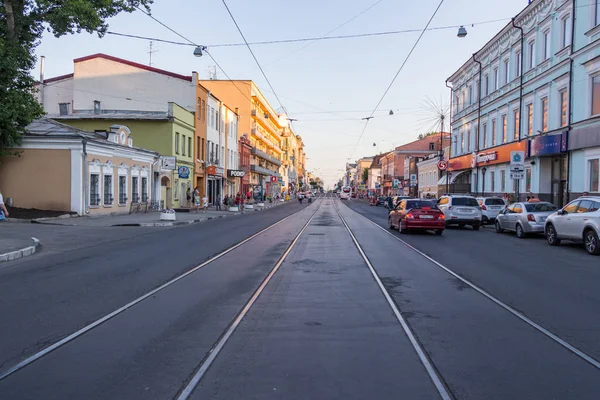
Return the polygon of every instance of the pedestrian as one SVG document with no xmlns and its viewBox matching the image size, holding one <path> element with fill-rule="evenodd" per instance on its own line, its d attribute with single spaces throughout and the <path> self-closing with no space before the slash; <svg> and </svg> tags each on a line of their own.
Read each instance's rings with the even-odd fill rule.
<svg viewBox="0 0 600 400">
<path fill-rule="evenodd" d="M 205 194 L 202 198 L 202 203 L 203 213 L 206 214 L 208 205 L 208 198 Z"/>
<path fill-rule="evenodd" d="M 186 206 L 190 208 L 191 208 L 192 202 L 192 195 L 190 187 L 188 187 L 186 191 Z"/>
<path fill-rule="evenodd" d="M 387 199 L 387 205 L 389 211 L 390 209 L 390 212 L 393 208 L 393 201 L 391 196 L 388 196 Z"/>
<path fill-rule="evenodd" d="M 582 195 L 582 197 L 586 197 L 589 196 L 589 192 L 588 191 L 584 191 Z"/>
<path fill-rule="evenodd" d="M 9 216 L 9 213 L 4 203 L 2 194 L 0 191 L 0 221 L 4 220 L 5 219 Z"/>
<path fill-rule="evenodd" d="M 216 208 L 216 211 L 221 211 L 221 195 L 219 194 L 218 193 L 215 204 Z"/>
<path fill-rule="evenodd" d="M 195 187 L 193 192 L 192 195 L 194 207 L 195 211 L 198 212 L 201 204 L 200 201 L 200 195 L 198 187 Z"/>
</svg>

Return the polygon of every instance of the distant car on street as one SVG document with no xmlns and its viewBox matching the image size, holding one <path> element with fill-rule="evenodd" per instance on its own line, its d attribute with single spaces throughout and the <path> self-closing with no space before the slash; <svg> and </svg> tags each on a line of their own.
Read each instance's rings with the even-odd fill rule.
<svg viewBox="0 0 600 400">
<path fill-rule="evenodd" d="M 350 186 L 343 186 L 340 193 L 340 199 L 342 200 L 346 200 L 350 198 L 352 194 L 352 190 Z"/>
<path fill-rule="evenodd" d="M 420 199 L 411 199 L 407 200 L 401 200 L 394 210 L 390 211 L 388 218 L 388 225 L 389 229 L 398 229 L 400 233 L 407 232 L 411 230 L 430 230 L 434 231 L 436 235 L 442 235 L 445 228 L 445 216 L 438 208 L 433 201 Z"/>
<path fill-rule="evenodd" d="M 383 205 L 385 206 L 387 203 L 387 197 L 385 196 L 379 196 L 377 199 L 376 204 L 374 205 L 378 206 Z"/>
<path fill-rule="evenodd" d="M 497 216 L 495 223 L 496 232 L 501 233 L 506 230 L 515 232 L 518 238 L 523 238 L 528 234 L 537 233 L 544 234 L 545 222 L 548 216 L 556 212 L 557 207 L 548 202 L 530 203 L 526 203 L 518 202 L 510 205 Z"/>
<path fill-rule="evenodd" d="M 485 225 L 490 223 L 494 223 L 499 213 L 503 211 L 506 207 L 506 203 L 502 198 L 498 197 L 478 197 L 477 200 L 480 206 L 482 213 L 482 224 Z"/>
<path fill-rule="evenodd" d="M 482 219 L 482 213 L 478 202 L 474 197 L 467 195 L 447 195 L 441 197 L 438 201 L 437 206 L 445 215 L 445 219 L 446 227 L 453 225 L 458 225 L 459 227 L 463 227 L 467 225 L 471 226 L 473 230 L 479 230 Z"/>
<path fill-rule="evenodd" d="M 553 246 L 559 246 L 562 240 L 568 240 L 583 243 L 587 252 L 592 255 L 600 255 L 600 197 L 596 196 L 585 196 L 572 201 L 563 208 L 549 216 L 545 222 L 545 235 L 549 244 Z"/>
</svg>

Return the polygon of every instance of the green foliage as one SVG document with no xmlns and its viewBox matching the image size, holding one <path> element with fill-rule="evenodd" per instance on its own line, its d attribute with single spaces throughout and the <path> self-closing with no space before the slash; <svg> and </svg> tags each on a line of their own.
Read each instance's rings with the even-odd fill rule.
<svg viewBox="0 0 600 400">
<path fill-rule="evenodd" d="M 7 149 L 19 145 L 26 126 L 35 119 L 43 115 L 43 110 L 36 98 L 35 79 L 29 74 L 36 62 L 35 49 L 40 42 L 44 29 L 58 37 L 83 31 L 103 36 L 108 26 L 105 20 L 122 12 L 131 12 L 141 5 L 148 10 L 152 0 L 4 0 L 0 5 L 0 105 L 0 155 L 7 154 Z"/>
<path fill-rule="evenodd" d="M 365 183 L 368 181 L 369 170 L 368 168 L 364 168 L 362 174 L 362 182 Z"/>
</svg>

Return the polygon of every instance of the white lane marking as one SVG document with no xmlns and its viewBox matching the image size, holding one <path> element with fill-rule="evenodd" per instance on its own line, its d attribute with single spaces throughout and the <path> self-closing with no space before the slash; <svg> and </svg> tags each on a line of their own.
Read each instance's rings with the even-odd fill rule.
<svg viewBox="0 0 600 400">
<path fill-rule="evenodd" d="M 422 256 L 451 275 L 460 280 L 496 304 L 501 307 L 546 336 L 584 360 L 596 368 L 600 370 L 600 362 L 577 348 L 524 315 L 476 285 L 467 279 L 458 274 L 434 259 L 393 234 L 387 230 L 356 211 L 351 210 L 375 226 L 402 243 L 410 249 Z"/>
<path fill-rule="evenodd" d="M 336 206 L 336 211 L 351 237 L 355 245 L 369 269 L 372 275 L 397 319 L 401 325 L 404 331 L 434 384 L 438 392 L 443 400 L 452 400 L 453 398 L 446 388 L 437 372 L 428 358 L 420 344 L 417 340 L 408 324 L 401 314 L 398 308 L 384 286 L 367 256 Z"/>
<path fill-rule="evenodd" d="M 267 276 L 243 308 L 217 343 L 209 352 L 208 356 L 198 369 L 188 384 L 177 398 L 177 400 L 187 400 L 199 383 L 229 339 L 241 322 L 271 279 L 278 270 L 301 236 L 315 216 L 319 208 L 317 208 L 309 220 L 298 234 Z"/>
<path fill-rule="evenodd" d="M 227 254 L 267 231 L 283 222 L 304 210 L 304 208 L 288 216 L 256 233 L 235 245 L 227 249 L 206 261 L 186 272 L 174 278 L 160 286 L 128 303 L 114 311 L 78 330 L 68 336 L 36 353 L 15 365 L 0 375 L 0 381 L 53 351 L 93 329 L 128 309 L 160 291 L 193 273 Z"/>
</svg>

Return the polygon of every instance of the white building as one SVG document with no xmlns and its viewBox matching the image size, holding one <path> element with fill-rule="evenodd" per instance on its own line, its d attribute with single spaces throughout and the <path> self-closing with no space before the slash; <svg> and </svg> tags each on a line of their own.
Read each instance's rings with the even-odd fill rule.
<svg viewBox="0 0 600 400">
<path fill-rule="evenodd" d="M 238 170 L 240 163 L 238 136 L 239 116 L 227 107 L 223 105 L 221 108 L 225 116 L 226 130 L 226 145 L 225 168 L 227 170 Z M 241 189 L 236 189 L 239 185 L 239 179 L 235 178 L 229 178 L 226 180 L 227 184 L 225 190 L 225 194 L 232 196 L 235 196 Z"/>
<path fill-rule="evenodd" d="M 223 118 L 224 108 L 219 100 L 213 95 L 209 93 L 207 104 L 207 156 L 206 160 L 208 168 L 207 189 L 207 195 L 210 204 L 215 204 L 218 195 L 223 197 L 223 182 L 225 175 L 225 148 L 226 144 L 225 137 L 225 118 Z"/>
</svg>

